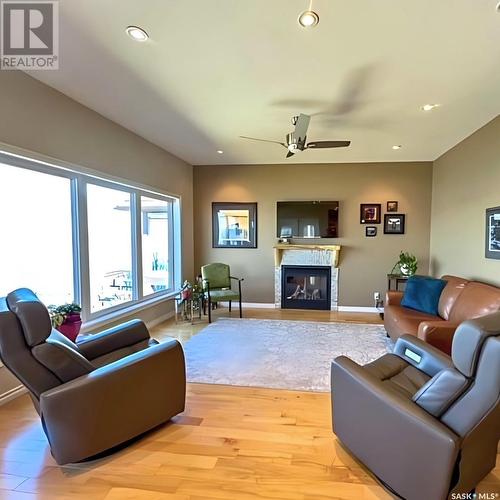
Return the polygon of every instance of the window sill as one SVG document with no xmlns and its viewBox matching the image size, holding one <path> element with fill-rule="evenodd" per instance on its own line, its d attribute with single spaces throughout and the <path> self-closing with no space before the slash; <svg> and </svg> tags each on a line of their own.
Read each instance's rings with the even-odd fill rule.
<svg viewBox="0 0 500 500">
<path fill-rule="evenodd" d="M 103 315 L 85 322 L 82 324 L 81 333 L 87 333 L 92 332 L 97 328 L 103 327 L 110 323 L 117 321 L 139 311 L 146 309 L 162 302 L 171 301 L 180 292 L 174 291 L 166 294 L 143 300 L 122 308 Z"/>
</svg>

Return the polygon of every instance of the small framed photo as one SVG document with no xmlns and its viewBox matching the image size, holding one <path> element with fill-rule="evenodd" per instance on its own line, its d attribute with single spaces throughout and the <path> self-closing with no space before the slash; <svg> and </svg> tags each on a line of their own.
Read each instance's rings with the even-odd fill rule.
<svg viewBox="0 0 500 500">
<path fill-rule="evenodd" d="M 360 204 L 360 224 L 380 224 L 381 220 L 381 204 Z"/>
<path fill-rule="evenodd" d="M 384 214 L 384 234 L 405 234 L 405 214 Z"/>
<path fill-rule="evenodd" d="M 365 231 L 365 236 L 368 237 L 375 237 L 377 234 L 377 227 L 375 226 L 366 226 Z"/>
<path fill-rule="evenodd" d="M 398 201 L 387 201 L 387 205 L 386 210 L 388 212 L 397 212 L 398 210 Z"/>
<path fill-rule="evenodd" d="M 491 259 L 500 259 L 500 207 L 486 209 L 486 236 L 485 257 Z"/>
<path fill-rule="evenodd" d="M 248 203 L 232 202 L 228 203 L 214 202 L 212 205 L 212 228 L 213 248 L 257 248 L 257 203 Z"/>
</svg>

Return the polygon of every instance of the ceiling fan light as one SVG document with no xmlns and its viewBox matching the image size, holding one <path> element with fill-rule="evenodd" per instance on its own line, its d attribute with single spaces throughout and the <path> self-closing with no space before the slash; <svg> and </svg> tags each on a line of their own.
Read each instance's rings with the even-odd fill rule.
<svg viewBox="0 0 500 500">
<path fill-rule="evenodd" d="M 299 25 L 305 28 L 308 28 L 316 26 L 319 22 L 319 16 L 316 12 L 312 11 L 303 11 L 299 16 L 298 21 Z"/>
</svg>

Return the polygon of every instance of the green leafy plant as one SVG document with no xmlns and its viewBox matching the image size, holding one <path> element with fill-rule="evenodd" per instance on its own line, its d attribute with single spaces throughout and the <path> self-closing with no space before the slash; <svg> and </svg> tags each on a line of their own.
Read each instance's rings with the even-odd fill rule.
<svg viewBox="0 0 500 500">
<path fill-rule="evenodd" d="M 392 275 L 397 269 L 399 275 L 400 274 L 411 276 L 416 273 L 418 266 L 418 261 L 416 257 L 408 252 L 401 251 L 400 253 L 398 262 L 394 266 L 391 272 Z"/>
<path fill-rule="evenodd" d="M 64 323 L 70 314 L 79 314 L 81 311 L 81 306 L 75 303 L 69 303 L 61 305 L 57 306 L 55 305 L 50 305 L 48 308 L 51 321 L 53 327 L 56 328 Z"/>
</svg>

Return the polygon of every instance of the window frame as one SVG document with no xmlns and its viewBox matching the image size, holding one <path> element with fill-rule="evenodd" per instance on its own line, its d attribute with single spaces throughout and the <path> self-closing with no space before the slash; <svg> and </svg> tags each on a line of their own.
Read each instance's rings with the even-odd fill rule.
<svg viewBox="0 0 500 500">
<path fill-rule="evenodd" d="M 124 179 L 108 176 L 102 173 L 17 148 L 8 146 L 0 143 L 0 162 L 11 166 L 70 179 L 73 265 L 73 300 L 82 306 L 82 318 L 85 329 L 129 314 L 174 296 L 180 288 L 182 271 L 182 255 L 181 197 L 164 191 Z M 130 222 L 131 226 L 132 290 L 132 300 L 91 313 L 89 261 L 87 203 L 87 184 L 128 192 L 131 200 Z M 142 259 L 141 195 L 168 203 L 169 238 L 168 243 L 168 253 L 170 271 L 168 288 L 144 296 L 143 289 Z"/>
</svg>

